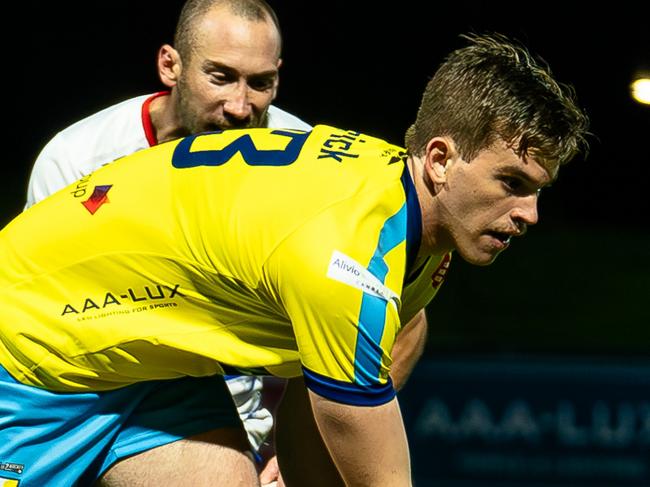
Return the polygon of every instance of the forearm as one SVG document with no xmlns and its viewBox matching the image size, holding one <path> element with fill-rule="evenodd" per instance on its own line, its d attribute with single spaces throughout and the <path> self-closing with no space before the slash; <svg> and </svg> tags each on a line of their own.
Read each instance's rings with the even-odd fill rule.
<svg viewBox="0 0 650 487">
<path fill-rule="evenodd" d="M 276 414 L 276 421 L 275 444 L 281 474 L 287 487 L 308 485 L 312 487 L 336 487 L 345 485 L 342 480 L 336 468 L 324 443 L 314 419 L 308 393 L 302 378 L 297 378 L 289 380 L 281 403 Z"/>
<path fill-rule="evenodd" d="M 390 373 L 394 388 L 398 391 L 403 387 L 424 350 L 426 342 L 428 327 L 427 318 L 423 308 L 404 326 L 398 335 L 392 350 L 392 354 L 393 362 Z"/>
<path fill-rule="evenodd" d="M 410 463 L 407 440 L 398 403 L 396 398 L 385 404 L 377 406 L 355 406 L 336 403 L 309 391 L 315 419 L 324 442 L 341 476 L 347 486 L 360 487 L 366 486 L 370 487 L 383 486 L 399 487 L 411 485 Z"/>
</svg>

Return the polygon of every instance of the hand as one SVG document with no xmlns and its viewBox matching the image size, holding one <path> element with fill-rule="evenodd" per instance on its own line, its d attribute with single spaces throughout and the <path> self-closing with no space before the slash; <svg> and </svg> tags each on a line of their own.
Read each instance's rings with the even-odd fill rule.
<svg viewBox="0 0 650 487">
<path fill-rule="evenodd" d="M 286 487 L 283 481 L 280 473 L 278 464 L 277 460 L 277 456 L 272 456 L 269 460 L 259 476 L 262 487 Z"/>
</svg>

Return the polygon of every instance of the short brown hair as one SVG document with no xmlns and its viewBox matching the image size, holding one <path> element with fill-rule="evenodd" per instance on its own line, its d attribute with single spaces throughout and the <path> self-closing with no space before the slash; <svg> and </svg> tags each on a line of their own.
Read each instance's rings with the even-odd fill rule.
<svg viewBox="0 0 650 487">
<path fill-rule="evenodd" d="M 482 149 L 490 147 L 499 138 L 512 145 L 520 157 L 530 154 L 542 163 L 563 164 L 588 147 L 586 140 L 588 118 L 576 105 L 574 91 L 570 86 L 561 85 L 554 80 L 547 65 L 540 60 L 535 60 L 524 47 L 515 44 L 499 34 L 483 35 L 470 34 L 461 36 L 470 42 L 468 46 L 452 52 L 427 84 L 415 122 L 406 132 L 406 147 L 413 155 L 422 155 L 429 141 L 436 136 L 450 136 L 456 144 L 461 157 L 470 162 Z"/>
</svg>

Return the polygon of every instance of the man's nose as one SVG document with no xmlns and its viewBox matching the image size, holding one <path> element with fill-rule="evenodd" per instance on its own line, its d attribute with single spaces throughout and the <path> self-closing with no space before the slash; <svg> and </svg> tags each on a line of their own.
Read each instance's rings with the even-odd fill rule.
<svg viewBox="0 0 650 487">
<path fill-rule="evenodd" d="M 249 101 L 248 90 L 249 88 L 245 82 L 240 82 L 235 85 L 224 106 L 224 111 L 231 116 L 238 119 L 245 119 L 251 115 L 251 105 Z"/>
<path fill-rule="evenodd" d="M 522 197 L 518 202 L 517 206 L 511 211 L 511 218 L 518 224 L 533 225 L 537 223 L 539 218 L 538 211 L 538 196 L 535 192 L 535 194 Z"/>
</svg>

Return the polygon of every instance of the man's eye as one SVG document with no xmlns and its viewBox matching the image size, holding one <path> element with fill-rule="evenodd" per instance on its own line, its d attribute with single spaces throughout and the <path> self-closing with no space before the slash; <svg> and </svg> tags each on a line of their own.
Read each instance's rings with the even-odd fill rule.
<svg viewBox="0 0 650 487">
<path fill-rule="evenodd" d="M 264 91 L 268 90 L 272 88 L 274 84 L 274 78 L 263 78 L 257 79 L 253 78 L 255 79 L 250 79 L 248 83 L 250 87 L 254 90 L 259 91 Z"/>
<path fill-rule="evenodd" d="M 502 181 L 508 190 L 515 191 L 520 190 L 522 187 L 522 181 L 516 178 L 508 177 L 503 177 Z"/>
<path fill-rule="evenodd" d="M 211 73 L 210 78 L 211 82 L 218 85 L 224 85 L 229 83 L 232 82 L 232 77 L 222 73 Z"/>
<path fill-rule="evenodd" d="M 215 84 L 219 85 L 226 84 L 227 80 L 222 76 L 217 76 L 213 75 L 212 77 L 211 75 L 211 81 Z"/>
<path fill-rule="evenodd" d="M 501 178 L 502 183 L 506 191 L 513 194 L 520 196 L 524 196 L 536 191 L 536 189 L 531 187 L 527 182 L 517 177 L 510 177 L 506 176 Z"/>
<path fill-rule="evenodd" d="M 503 185 L 506 191 L 512 194 L 519 196 L 526 196 L 531 194 L 535 194 L 539 196 L 541 189 L 536 188 L 531 185 L 527 182 L 521 178 L 505 176 L 500 178 Z"/>
</svg>

